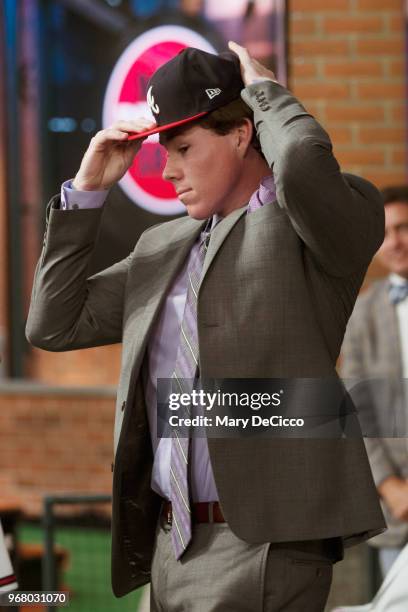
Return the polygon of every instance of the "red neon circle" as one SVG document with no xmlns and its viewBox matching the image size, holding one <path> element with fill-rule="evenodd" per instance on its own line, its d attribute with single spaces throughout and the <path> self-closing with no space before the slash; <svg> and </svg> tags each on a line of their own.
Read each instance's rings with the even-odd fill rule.
<svg viewBox="0 0 408 612">
<path fill-rule="evenodd" d="M 119 96 L 119 102 L 138 102 L 146 99 L 148 81 L 155 71 L 168 61 L 178 54 L 182 50 L 188 46 L 179 42 L 164 41 L 154 45 L 141 54 L 136 60 L 130 69 L 123 83 Z"/>
<path fill-rule="evenodd" d="M 132 65 L 123 83 L 119 96 L 119 102 L 128 103 L 140 102 L 146 99 L 148 81 L 154 72 L 162 65 L 171 59 L 188 46 L 179 42 L 165 41 L 154 45 L 141 54 Z M 153 196 L 165 199 L 173 199 L 177 197 L 174 187 L 168 182 L 163 180 L 161 176 L 165 165 L 165 152 L 162 146 L 156 142 L 144 143 L 129 170 L 132 179 L 144 190 Z"/>
<path fill-rule="evenodd" d="M 162 179 L 162 174 L 166 161 L 166 153 L 164 148 L 158 143 L 145 142 L 129 170 L 130 175 L 140 186 L 143 189 L 154 196 L 164 199 L 173 199 L 177 197 L 174 187 L 171 183 Z"/>
</svg>

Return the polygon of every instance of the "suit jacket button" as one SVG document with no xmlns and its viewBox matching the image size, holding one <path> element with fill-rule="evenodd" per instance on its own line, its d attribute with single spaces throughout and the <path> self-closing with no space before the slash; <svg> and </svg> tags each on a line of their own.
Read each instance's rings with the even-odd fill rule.
<svg viewBox="0 0 408 612">
<path fill-rule="evenodd" d="M 125 409 L 126 405 L 126 401 L 123 401 L 121 408 L 122 413 Z"/>
</svg>

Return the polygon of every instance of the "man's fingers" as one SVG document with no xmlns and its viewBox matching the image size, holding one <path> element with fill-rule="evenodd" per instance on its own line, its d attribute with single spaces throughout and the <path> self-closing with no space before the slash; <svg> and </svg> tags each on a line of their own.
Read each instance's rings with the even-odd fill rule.
<svg viewBox="0 0 408 612">
<path fill-rule="evenodd" d="M 273 72 L 264 66 L 257 60 L 252 57 L 246 48 L 238 44 L 233 41 L 229 41 L 228 45 L 231 50 L 236 53 L 240 61 L 241 74 L 245 85 L 248 85 L 257 80 L 263 79 L 277 82 L 275 75 Z"/>
<path fill-rule="evenodd" d="M 229 40 L 228 45 L 230 49 L 238 54 L 239 54 L 245 51 L 246 49 L 234 41 L 230 41 Z"/>
<path fill-rule="evenodd" d="M 112 128 L 108 128 L 100 131 L 96 134 L 93 140 L 100 144 L 105 143 L 109 141 L 123 141 L 127 139 L 128 134 L 126 131 L 122 131 L 118 129 Z"/>
<path fill-rule="evenodd" d="M 156 124 L 154 121 L 144 118 L 137 118 L 139 119 L 125 121 L 125 120 L 119 121 L 112 125 L 111 128 L 125 131 L 126 132 L 137 132 L 144 131 L 147 129 L 153 128 Z"/>
<path fill-rule="evenodd" d="M 141 132 L 143 132 L 156 126 L 156 123 L 146 119 L 140 119 L 132 121 L 118 121 L 110 127 L 100 131 L 95 135 L 93 140 L 98 144 L 103 144 L 110 141 L 126 141 L 130 134 Z"/>
<path fill-rule="evenodd" d="M 228 45 L 230 49 L 231 50 L 237 54 L 241 62 L 242 63 L 247 62 L 250 60 L 250 56 L 248 50 L 237 43 L 233 41 L 229 41 Z"/>
</svg>

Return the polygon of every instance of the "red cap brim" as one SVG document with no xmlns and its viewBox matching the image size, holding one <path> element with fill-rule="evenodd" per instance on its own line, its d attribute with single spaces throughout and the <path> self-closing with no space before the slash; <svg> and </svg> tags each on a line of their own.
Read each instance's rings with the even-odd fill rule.
<svg viewBox="0 0 408 612">
<path fill-rule="evenodd" d="M 192 117 L 187 118 L 182 120 L 170 123 L 166 125 L 158 126 L 149 130 L 142 132 L 135 133 L 129 136 L 127 140 L 129 141 L 147 137 L 153 134 L 162 132 L 176 127 L 192 121 L 201 117 L 205 115 L 211 111 L 204 111 Z"/>
</svg>

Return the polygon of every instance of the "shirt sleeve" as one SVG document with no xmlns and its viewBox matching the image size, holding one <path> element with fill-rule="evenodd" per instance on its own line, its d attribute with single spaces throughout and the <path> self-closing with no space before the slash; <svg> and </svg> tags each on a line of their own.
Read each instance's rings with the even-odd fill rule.
<svg viewBox="0 0 408 612">
<path fill-rule="evenodd" d="M 98 208 L 102 207 L 110 190 L 90 191 L 85 191 L 77 190 L 72 187 L 72 178 L 62 184 L 61 191 L 61 210 L 71 210 L 89 208 Z"/>
</svg>

